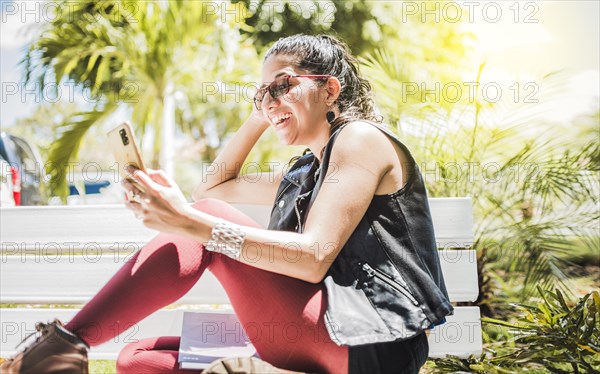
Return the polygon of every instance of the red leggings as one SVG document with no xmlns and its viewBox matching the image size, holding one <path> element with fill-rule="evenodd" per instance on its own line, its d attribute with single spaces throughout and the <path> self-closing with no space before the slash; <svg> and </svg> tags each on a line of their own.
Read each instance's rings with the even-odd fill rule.
<svg viewBox="0 0 600 374">
<path fill-rule="evenodd" d="M 246 265 L 219 254 L 206 251 L 200 243 L 184 237 L 160 233 L 126 263 L 90 302 L 67 324 L 66 328 L 75 333 L 92 346 L 108 341 L 123 331 L 115 331 L 114 326 L 130 327 L 155 311 L 178 300 L 195 284 L 207 268 L 213 273 L 223 286 L 242 325 L 246 327 L 252 326 L 252 332 L 246 331 L 261 358 L 280 368 L 317 373 L 348 373 L 348 349 L 337 345 L 331 341 L 325 327 L 324 316 L 326 305 L 326 294 L 323 284 L 313 284 Z M 117 363 L 117 372 L 122 373 L 190 373 L 190 370 L 179 370 L 177 360 L 179 337 L 160 337 L 141 340 L 126 346 L 120 354 Z M 259 226 L 253 220 L 231 206 L 219 200 L 207 199 L 195 203 L 194 208 L 242 225 Z"/>
</svg>

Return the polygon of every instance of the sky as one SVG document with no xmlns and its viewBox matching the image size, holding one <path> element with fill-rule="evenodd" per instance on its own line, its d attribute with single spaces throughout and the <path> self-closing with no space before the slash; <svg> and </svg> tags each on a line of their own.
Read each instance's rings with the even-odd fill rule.
<svg viewBox="0 0 600 374">
<path fill-rule="evenodd" d="M 484 81 L 497 82 L 503 93 L 515 95 L 518 89 L 520 100 L 542 94 L 538 85 L 544 74 L 562 69 L 568 76 L 568 88 L 560 103 L 547 113 L 550 118 L 566 120 L 583 112 L 588 112 L 598 105 L 600 81 L 600 0 L 578 1 L 565 0 L 521 1 L 510 1 L 466 1 L 460 3 L 472 11 L 459 15 L 466 18 L 465 26 L 476 35 L 474 63 L 486 62 Z M 26 117 L 42 100 L 53 101 L 55 96 L 34 94 L 24 90 L 21 81 L 21 71 L 17 65 L 31 39 L 26 30 L 40 25 L 50 17 L 54 8 L 51 2 L 37 1 L 14 1 L 0 0 L 0 75 L 2 86 L 0 125 L 3 129 L 12 126 L 18 118 Z M 429 16 L 451 21 L 459 16 L 453 2 L 450 6 L 440 7 L 438 12 Z M 406 3 L 399 11 L 411 12 L 414 6 L 429 6 L 432 2 L 415 1 Z M 62 97 L 76 96 L 71 86 L 65 85 L 61 87 Z M 466 81 L 474 77 L 465 77 Z"/>
<path fill-rule="evenodd" d="M 560 97 L 554 98 L 544 117 L 556 121 L 567 121 L 578 114 L 597 110 L 600 103 L 600 0 L 562 1 L 545 0 L 536 2 L 524 1 L 481 2 L 481 6 L 475 9 L 474 23 L 468 23 L 477 37 L 475 58 L 486 63 L 483 80 L 499 82 L 505 94 L 515 95 L 515 89 L 519 87 L 521 103 L 529 94 L 532 99 L 543 99 L 550 89 L 544 86 L 543 75 L 559 71 L 566 77 L 565 90 Z M 501 4 L 502 16 L 498 18 L 494 12 L 495 6 L 488 6 L 486 14 L 483 10 L 486 4 Z"/>
</svg>

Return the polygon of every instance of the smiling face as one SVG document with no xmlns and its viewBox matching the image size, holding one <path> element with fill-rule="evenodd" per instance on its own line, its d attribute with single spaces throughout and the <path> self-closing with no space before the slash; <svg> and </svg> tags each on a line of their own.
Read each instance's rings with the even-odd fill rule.
<svg viewBox="0 0 600 374">
<path fill-rule="evenodd" d="M 325 133 L 329 136 L 329 125 L 326 119 L 326 112 L 330 109 L 326 103 L 328 97 L 326 85 L 317 83 L 324 81 L 303 77 L 289 78 L 289 92 L 274 99 L 267 91 L 262 100 L 261 107 L 263 115 L 275 129 L 281 142 L 290 145 L 311 145 L 318 138 L 323 137 Z M 263 83 L 267 85 L 283 77 L 306 74 L 311 74 L 311 72 L 303 71 L 293 66 L 290 58 L 284 55 L 272 55 L 263 63 Z"/>
</svg>

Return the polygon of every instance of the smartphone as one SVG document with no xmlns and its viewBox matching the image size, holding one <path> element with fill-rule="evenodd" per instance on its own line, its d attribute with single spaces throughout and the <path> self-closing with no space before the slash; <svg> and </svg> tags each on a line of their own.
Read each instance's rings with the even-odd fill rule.
<svg viewBox="0 0 600 374">
<path fill-rule="evenodd" d="M 109 145 L 112 149 L 116 160 L 120 176 L 133 183 L 142 193 L 146 191 L 137 183 L 133 179 L 130 172 L 128 171 L 128 167 L 132 166 L 142 171 L 146 172 L 146 168 L 142 159 L 140 149 L 138 144 L 132 127 L 129 122 L 124 122 L 108 132 L 107 134 Z"/>
</svg>

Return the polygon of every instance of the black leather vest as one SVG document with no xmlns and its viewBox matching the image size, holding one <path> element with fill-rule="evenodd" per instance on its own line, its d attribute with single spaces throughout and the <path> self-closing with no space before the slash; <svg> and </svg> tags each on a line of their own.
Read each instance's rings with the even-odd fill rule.
<svg viewBox="0 0 600 374">
<path fill-rule="evenodd" d="M 449 301 L 441 270 L 424 181 L 412 155 L 394 134 L 383 128 L 374 125 L 392 139 L 406 154 L 410 162 L 410 174 L 404 187 L 395 193 L 374 196 L 364 216 L 330 268 L 324 280 L 328 302 L 325 319 L 330 338 L 338 344 L 351 346 L 404 340 L 419 334 L 424 330 L 445 321 L 445 317 L 454 311 Z M 329 165 L 329 158 L 336 138 L 344 126 L 340 126 L 333 132 L 324 152 L 322 166 L 311 152 L 299 158 L 284 177 L 279 188 L 271 216 L 269 229 L 301 232 L 311 205 L 325 179 Z M 352 190 L 347 195 L 339 198 L 352 198 Z"/>
</svg>

